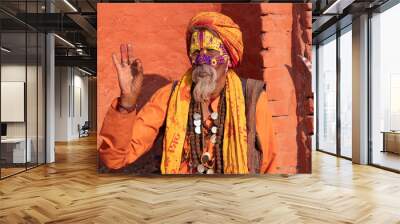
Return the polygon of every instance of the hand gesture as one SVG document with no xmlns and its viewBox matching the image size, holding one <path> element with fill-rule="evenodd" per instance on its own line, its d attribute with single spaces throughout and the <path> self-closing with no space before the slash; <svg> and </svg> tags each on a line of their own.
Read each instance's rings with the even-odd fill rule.
<svg viewBox="0 0 400 224">
<path fill-rule="evenodd" d="M 112 53 L 112 58 L 117 72 L 120 90 L 121 90 L 120 99 L 119 105 L 125 109 L 129 111 L 135 108 L 136 102 L 141 90 L 143 79 L 143 69 L 141 61 L 138 59 L 134 59 L 132 45 L 130 44 L 121 44 L 120 48 L 121 60 L 118 60 L 116 54 Z"/>
</svg>

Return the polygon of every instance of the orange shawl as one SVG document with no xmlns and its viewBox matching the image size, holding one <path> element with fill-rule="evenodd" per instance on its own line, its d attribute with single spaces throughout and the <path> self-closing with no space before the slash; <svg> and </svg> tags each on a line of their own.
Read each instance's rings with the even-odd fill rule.
<svg viewBox="0 0 400 224">
<path fill-rule="evenodd" d="M 246 126 L 245 105 L 241 82 L 240 79 L 234 71 L 230 69 L 228 71 L 225 92 L 226 90 L 226 116 L 224 126 L 224 130 L 223 147 L 222 151 L 223 155 L 224 174 L 248 174 L 247 157 L 247 135 Z M 185 139 L 188 119 L 189 107 L 191 98 L 191 94 L 192 77 L 190 68 L 186 73 L 176 87 L 172 94 L 168 108 L 166 122 L 166 128 L 164 140 L 164 146 L 161 167 L 162 174 L 178 174 L 182 158 L 183 147 Z"/>
</svg>

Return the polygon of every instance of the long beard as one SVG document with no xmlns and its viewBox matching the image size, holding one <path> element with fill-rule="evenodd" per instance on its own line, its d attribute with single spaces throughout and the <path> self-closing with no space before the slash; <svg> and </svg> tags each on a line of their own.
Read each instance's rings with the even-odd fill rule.
<svg viewBox="0 0 400 224">
<path fill-rule="evenodd" d="M 192 73 L 192 80 L 195 84 L 195 86 L 193 90 L 193 96 L 196 102 L 204 102 L 209 100 L 211 95 L 214 91 L 216 87 L 217 76 L 217 72 L 215 68 L 209 65 L 201 65 L 195 67 Z"/>
</svg>

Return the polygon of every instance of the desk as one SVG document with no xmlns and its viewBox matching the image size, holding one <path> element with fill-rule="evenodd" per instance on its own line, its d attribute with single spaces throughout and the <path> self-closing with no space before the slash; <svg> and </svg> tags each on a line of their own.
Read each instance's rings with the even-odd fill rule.
<svg viewBox="0 0 400 224">
<path fill-rule="evenodd" d="M 382 132 L 383 134 L 383 151 L 381 152 L 390 152 L 400 154 L 400 132 L 398 131 L 390 131 L 388 132 Z"/>
<path fill-rule="evenodd" d="M 3 161 L 4 159 L 6 163 L 22 163 L 31 162 L 31 145 L 32 143 L 30 138 L 28 138 L 25 142 L 25 138 L 4 138 L 6 139 L 1 139 L 1 156 Z M 25 146 L 26 142 L 28 143 L 26 149 L 26 153 L 25 150 Z"/>
</svg>

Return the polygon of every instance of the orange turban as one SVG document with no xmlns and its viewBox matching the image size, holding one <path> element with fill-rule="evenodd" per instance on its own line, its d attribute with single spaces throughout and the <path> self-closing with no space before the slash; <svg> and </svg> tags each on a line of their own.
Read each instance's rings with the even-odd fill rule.
<svg viewBox="0 0 400 224">
<path fill-rule="evenodd" d="M 194 16 L 191 20 L 187 28 L 186 37 L 187 51 L 189 55 L 191 36 L 194 28 L 206 28 L 218 34 L 229 54 L 233 67 L 237 67 L 242 60 L 243 54 L 243 47 L 242 34 L 239 26 L 229 17 L 220 13 L 216 12 L 201 12 Z"/>
</svg>

